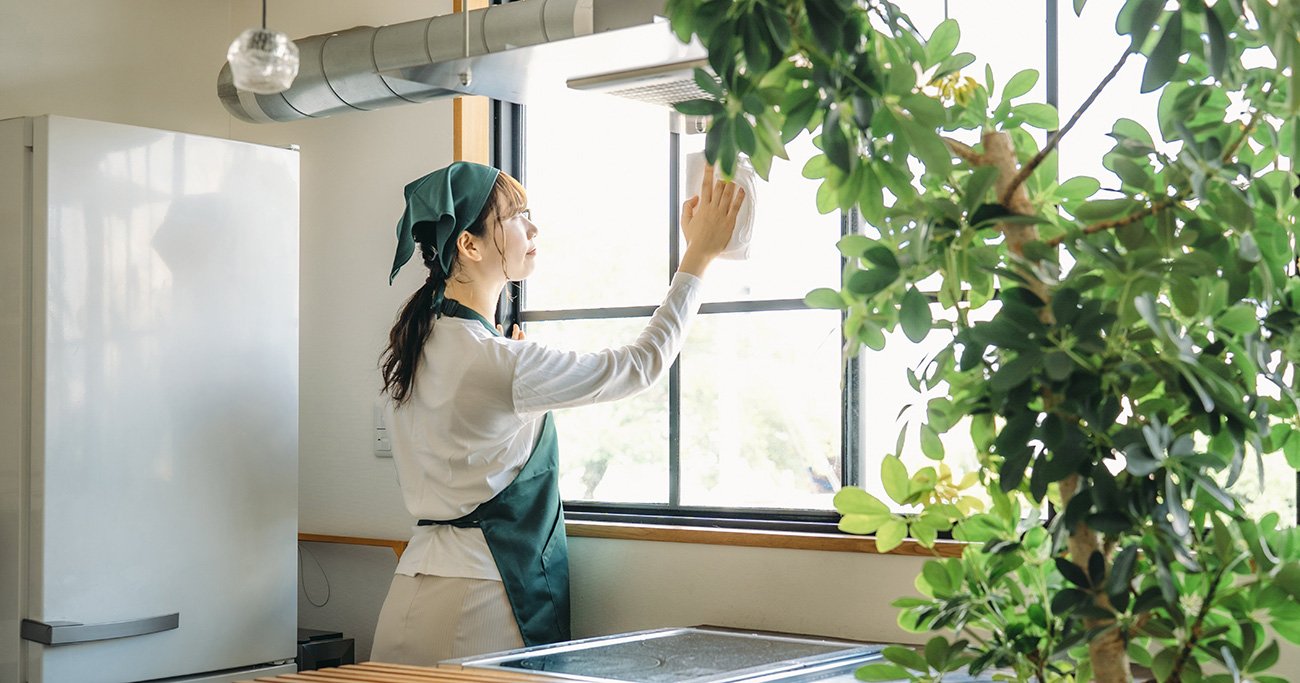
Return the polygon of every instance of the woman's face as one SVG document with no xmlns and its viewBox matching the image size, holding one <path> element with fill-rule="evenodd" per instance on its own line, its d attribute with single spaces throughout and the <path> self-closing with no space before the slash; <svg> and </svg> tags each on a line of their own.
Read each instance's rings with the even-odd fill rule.
<svg viewBox="0 0 1300 683">
<path fill-rule="evenodd" d="M 538 230 L 530 219 L 530 212 L 526 209 L 520 213 L 503 218 L 500 222 L 501 240 L 501 250 L 503 261 L 503 269 L 509 279 L 513 281 L 524 280 L 534 272 L 537 251 L 535 240 Z"/>
</svg>

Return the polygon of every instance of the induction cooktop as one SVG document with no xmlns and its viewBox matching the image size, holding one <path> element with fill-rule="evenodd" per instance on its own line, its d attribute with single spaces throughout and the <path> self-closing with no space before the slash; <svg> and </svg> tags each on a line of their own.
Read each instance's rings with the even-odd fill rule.
<svg viewBox="0 0 1300 683">
<path fill-rule="evenodd" d="M 853 669 L 879 658 L 883 646 L 806 637 L 701 627 L 652 630 L 534 647 L 452 661 L 446 665 L 532 674 L 571 680 L 622 683 L 721 683 L 735 681 L 811 681 L 847 675 L 851 679 Z"/>
</svg>

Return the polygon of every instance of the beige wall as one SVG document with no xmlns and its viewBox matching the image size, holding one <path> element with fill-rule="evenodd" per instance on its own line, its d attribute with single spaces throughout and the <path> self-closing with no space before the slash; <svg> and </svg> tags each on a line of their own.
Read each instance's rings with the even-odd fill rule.
<svg viewBox="0 0 1300 683">
<path fill-rule="evenodd" d="M 307 532 L 402 538 L 412 522 L 399 503 L 392 464 L 371 454 L 371 405 L 376 394 L 375 361 L 394 310 L 419 279 L 418 273 L 406 272 L 391 289 L 385 282 L 392 251 L 392 226 L 401 207 L 401 187 L 409 180 L 452 160 L 451 102 L 443 101 L 316 121 L 255 126 L 232 120 L 215 98 L 215 78 L 231 38 L 258 20 L 259 4 L 252 0 L 0 0 L 0 118 L 48 113 L 148 126 L 278 145 L 300 145 L 302 167 L 300 528 Z M 876 640 L 900 638 L 890 600 L 910 590 L 920 560 L 852 554 L 583 539 L 572 539 L 576 634 L 583 636 L 671 625 L 714 624 Z M 396 561 L 388 550 L 305 544 L 303 588 L 320 607 L 300 598 L 301 625 L 341 630 L 357 639 L 360 656 L 367 655 L 374 621 Z M 449 11 L 449 0 L 275 0 L 271 5 L 270 24 L 296 37 L 363 24 L 392 23 Z M 1300 652 L 1289 646 L 1284 656 L 1295 679 L 1300 679 Z"/>
</svg>

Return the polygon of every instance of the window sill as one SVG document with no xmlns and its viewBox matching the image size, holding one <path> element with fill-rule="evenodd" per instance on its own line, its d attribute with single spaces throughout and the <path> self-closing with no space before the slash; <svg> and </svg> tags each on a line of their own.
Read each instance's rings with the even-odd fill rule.
<svg viewBox="0 0 1300 683">
<path fill-rule="evenodd" d="M 735 529 L 723 529 L 662 525 L 652 525 L 583 521 L 566 521 L 567 536 L 572 537 L 703 544 L 714 545 L 862 553 L 930 557 L 959 557 L 966 544 L 959 541 L 939 540 L 933 548 L 926 548 L 912 540 L 905 540 L 902 544 L 886 553 L 878 551 L 874 537 L 839 534 L 786 532 Z"/>
</svg>

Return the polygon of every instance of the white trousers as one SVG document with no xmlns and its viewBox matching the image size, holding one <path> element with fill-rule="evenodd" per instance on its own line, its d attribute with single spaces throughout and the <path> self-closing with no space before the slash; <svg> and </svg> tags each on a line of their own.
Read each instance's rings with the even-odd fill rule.
<svg viewBox="0 0 1300 683">
<path fill-rule="evenodd" d="M 523 647 L 523 642 L 502 583 L 498 581 L 423 575 L 411 576 L 396 574 L 378 618 L 371 656 L 371 661 L 431 666 L 441 661 Z"/>
</svg>

